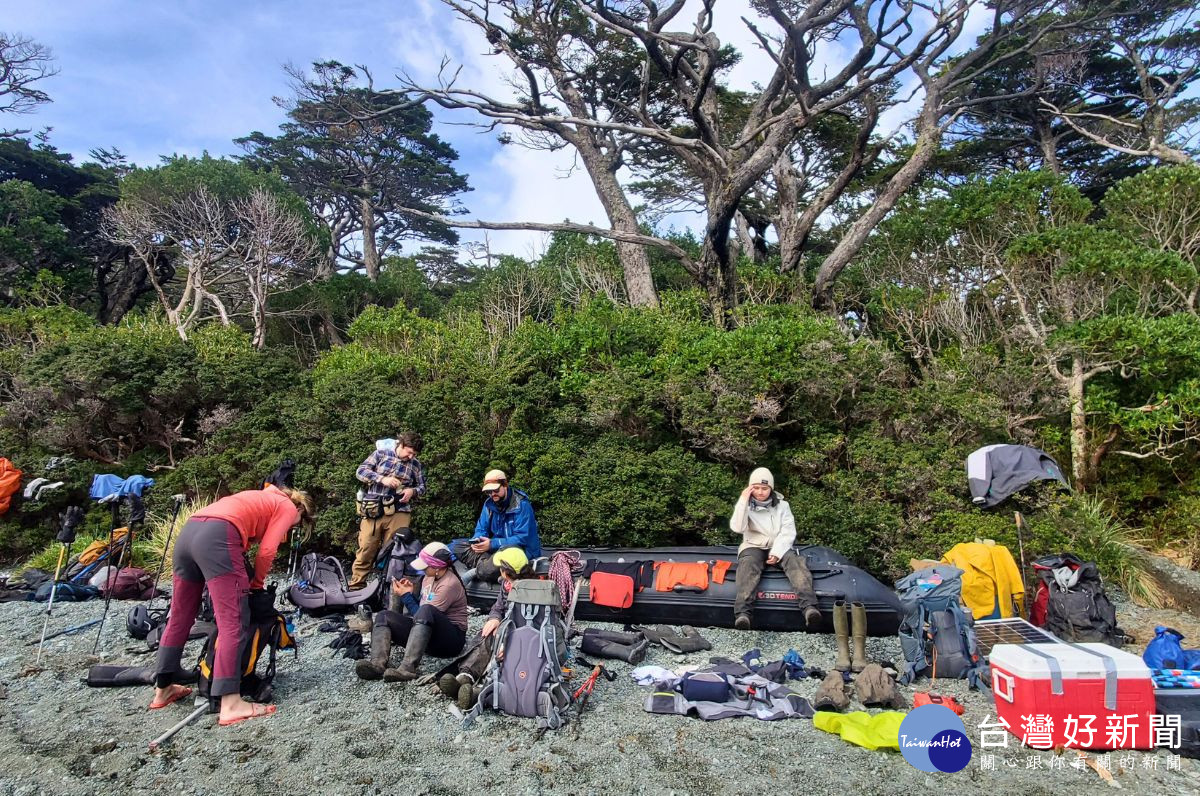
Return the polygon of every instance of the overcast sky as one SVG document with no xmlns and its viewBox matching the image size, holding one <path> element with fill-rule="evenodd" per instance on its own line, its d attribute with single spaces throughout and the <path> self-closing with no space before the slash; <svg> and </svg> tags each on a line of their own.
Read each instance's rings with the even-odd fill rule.
<svg viewBox="0 0 1200 796">
<path fill-rule="evenodd" d="M 163 154 L 239 154 L 232 140 L 256 130 L 274 133 L 284 116 L 271 97 L 290 93 L 282 66 L 328 59 L 369 66 L 379 87 L 390 86 L 399 70 L 432 84 L 443 56 L 463 68 L 460 84 L 504 95 L 507 61 L 489 55 L 481 36 L 438 0 L 174 0 L 162 4 L 135 0 L 0 0 L 0 30 L 25 34 L 51 48 L 61 72 L 42 86 L 55 100 L 19 122 L 24 127 L 52 127 L 51 143 L 83 160 L 93 147 L 117 147 L 138 165 L 154 165 Z M 565 176 L 573 163 L 567 151 L 551 155 L 498 144 L 495 135 L 448 123 L 470 119 L 465 113 L 439 111 L 436 132 L 459 150 L 459 170 L 467 174 L 474 190 L 462 198 L 472 217 L 489 220 L 606 222 L 586 175 Z M 723 0 L 717 4 L 716 33 L 744 53 L 732 79 L 741 86 L 765 78 L 772 66 L 739 19 L 750 14 L 748 0 Z M 540 252 L 545 240 L 538 233 L 490 233 L 494 249 L 527 256 Z M 837 61 L 837 47 L 833 44 L 828 59 Z"/>
</svg>

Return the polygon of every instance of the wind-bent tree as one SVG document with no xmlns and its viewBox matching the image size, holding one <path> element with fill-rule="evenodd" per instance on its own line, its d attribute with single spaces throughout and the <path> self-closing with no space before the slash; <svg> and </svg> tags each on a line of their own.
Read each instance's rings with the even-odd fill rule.
<svg viewBox="0 0 1200 796">
<path fill-rule="evenodd" d="M 50 96 L 35 84 L 58 73 L 50 49 L 28 37 L 12 33 L 0 32 L 0 114 L 19 114 L 30 113 L 40 105 L 51 101 Z M 0 139 L 26 134 L 28 130 L 0 130 Z"/>
<path fill-rule="evenodd" d="M 94 161 L 76 165 L 69 154 L 61 153 L 44 140 L 34 147 L 25 137 L 0 139 L 0 188 L 6 195 L 0 228 L 0 290 L 15 291 L 32 281 L 39 270 L 46 270 L 64 281 L 66 299 L 75 307 L 90 309 L 101 323 L 118 323 L 151 289 L 144 267 L 130 260 L 129 252 L 106 241 L 99 231 L 103 210 L 117 201 L 119 178 L 129 170 L 119 152 L 99 149 L 90 153 Z M 165 270 L 158 277 L 169 280 L 171 274 Z"/>
<path fill-rule="evenodd" d="M 745 112 L 730 119 L 723 114 L 722 75 L 731 55 L 712 29 L 714 0 L 703 3 L 699 16 L 679 30 L 667 29 L 682 22 L 685 0 L 668 3 L 598 0 L 564 3 L 553 0 L 455 0 L 449 3 L 482 27 L 497 50 L 515 54 L 522 94 L 510 101 L 446 83 L 424 94 L 447 107 L 468 107 L 497 123 L 566 131 L 599 131 L 631 137 L 642 145 L 664 146 L 702 187 L 705 222 L 700 256 L 680 260 L 706 293 L 714 322 L 727 326 L 737 302 L 737 278 L 730 234 L 741 202 L 793 142 L 798 132 L 825 116 L 840 112 L 880 87 L 887 86 L 923 58 L 930 66 L 941 62 L 961 33 L 973 0 L 941 0 L 932 4 L 901 4 L 885 0 L 815 0 L 806 3 L 766 0 L 754 3 L 759 17 L 748 24 L 776 65 Z M 623 92 L 590 94 L 582 107 L 565 101 L 570 92 L 592 85 L 574 69 L 550 70 L 548 54 L 560 48 L 567 32 L 569 41 L 610 39 L 622 43 L 617 51 L 636 53 L 636 62 L 624 74 L 638 81 Z M 664 239 L 615 228 L 607 235 L 621 242 L 644 243 L 672 251 Z M 818 50 L 836 39 L 846 59 L 828 70 L 818 59 Z M 540 228 L 595 233 L 588 225 L 558 225 Z"/>
<path fill-rule="evenodd" d="M 1003 98 L 966 107 L 946 132 L 946 146 L 929 170 L 952 180 L 987 174 L 1043 168 L 1059 176 L 1066 176 L 1092 199 L 1097 201 L 1111 185 L 1145 167 L 1146 160 L 1110 150 L 1079 133 L 1067 123 L 1047 111 L 1046 103 L 1059 107 L 1076 107 L 1087 96 L 1106 96 L 1110 99 L 1095 109 L 1123 118 L 1137 112 L 1138 77 L 1130 65 L 1084 29 L 1060 35 L 1040 48 L 1045 52 L 1027 52 L 1020 58 L 1001 65 L 977 79 L 977 93 Z"/>
<path fill-rule="evenodd" d="M 863 255 L 872 292 L 869 314 L 877 332 L 892 336 L 924 375 L 945 366 L 943 356 L 985 385 L 1020 373 L 1019 383 L 997 384 L 994 393 L 1009 414 L 1007 426 L 1015 436 L 1028 436 L 1027 423 L 1066 415 L 1073 481 L 1083 491 L 1096 484 L 1100 464 L 1108 454 L 1169 458 L 1200 438 L 1200 402 L 1196 385 L 1200 370 L 1200 324 L 1195 313 L 1197 228 L 1185 201 L 1200 195 L 1200 169 L 1189 168 L 1187 174 L 1151 171 L 1117 185 L 1103 202 L 1110 215 L 1102 226 L 1087 223 L 1095 208 L 1080 192 L 1046 171 L 1001 175 L 992 180 L 976 180 L 889 219 Z"/>
<path fill-rule="evenodd" d="M 1091 27 L 1090 36 L 1070 53 L 1081 66 L 1058 73 L 1059 81 L 1078 95 L 1071 103 L 1051 97 L 1041 97 L 1042 110 L 1093 143 L 1122 154 L 1180 165 L 1191 165 L 1196 161 L 1187 127 L 1200 116 L 1200 103 L 1187 93 L 1200 75 L 1200 12 L 1190 0 L 1150 0 L 1124 4 L 1119 17 Z M 1132 85 L 1110 86 L 1085 82 L 1079 77 L 1086 73 L 1083 64 L 1087 47 L 1103 49 L 1132 73 Z"/>
<path fill-rule="evenodd" d="M 330 245 L 321 266 L 322 279 L 331 276 L 340 266 L 363 271 L 372 282 L 378 280 L 383 259 L 398 252 L 406 239 L 453 245 L 458 235 L 443 223 L 398 212 L 401 206 L 413 207 L 431 214 L 454 213 L 453 199 L 468 188 L 466 179 L 453 168 L 458 154 L 431 131 L 432 119 L 427 109 L 413 102 L 395 108 L 394 99 L 373 90 L 369 72 L 332 61 L 314 63 L 311 75 L 292 69 L 297 97 L 278 103 L 287 108 L 289 119 L 276 137 L 257 132 L 235 141 L 248 152 L 243 161 L 257 169 L 278 171 L 291 188 L 306 200 L 328 233 Z"/>
<path fill-rule="evenodd" d="M 1029 0 L 938 0 L 932 3 L 901 3 L 890 0 L 755 0 L 755 17 L 745 22 L 776 66 L 733 113 L 724 73 L 733 55 L 712 29 L 715 0 L 702 2 L 697 18 L 684 20 L 685 1 L 599 0 L 565 3 L 552 0 L 444 0 L 482 29 L 493 47 L 516 64 L 517 97 L 492 97 L 446 80 L 423 95 L 447 107 L 472 109 L 494 124 L 543 130 L 574 146 L 562 133 L 619 136 L 606 146 L 637 172 L 639 152 L 667 153 L 685 179 L 699 186 L 704 225 L 700 255 L 679 260 L 704 290 L 715 322 L 727 326 L 738 299 L 734 226 L 763 228 L 747 198 L 775 169 L 804 205 L 779 218 L 789 243 L 789 264 L 816 222 L 871 156 L 873 116 L 882 110 L 896 84 L 915 79 L 924 95 L 911 152 L 821 265 L 814 287 L 814 303 L 828 305 L 833 281 L 928 163 L 950 118 L 981 98 L 971 92 L 975 78 L 1039 46 L 1045 33 L 1066 27 L 1075 20 L 1051 12 L 1079 7 L 1068 0 L 1037 2 Z M 856 122 L 852 155 L 806 191 L 789 184 L 788 152 L 801 134 L 831 116 L 849 117 Z M 587 71 L 575 68 L 559 53 L 602 52 L 596 42 L 603 41 L 623 59 L 622 78 L 612 90 L 596 91 Z M 969 14 L 987 12 L 991 35 L 965 54 L 956 53 Z M 662 237 L 635 233 L 614 225 L 607 235 L 617 241 L 655 246 L 678 256 Z M 528 228 L 598 233 L 586 224 L 489 224 L 486 228 Z M 583 107 L 566 102 L 571 91 L 588 89 Z M 826 66 L 827 43 L 837 41 L 837 62 Z M 407 82 L 400 93 L 409 99 L 418 88 Z M 1092 19 L 1098 12 L 1090 8 L 1078 13 Z M 478 222 L 455 222 L 461 226 L 484 226 Z"/>
<path fill-rule="evenodd" d="M 650 114 L 665 101 L 658 77 L 648 82 L 641 74 L 644 64 L 629 37 L 609 31 L 589 20 L 583 10 L 568 3 L 550 2 L 442 0 L 481 32 L 497 54 L 507 58 L 518 72 L 513 84 L 515 99 L 499 98 L 452 87 L 426 93 L 444 107 L 475 110 L 485 117 L 487 126 L 507 125 L 518 129 L 518 135 L 505 141 L 550 152 L 570 145 L 587 173 L 613 229 L 636 236 L 642 231 L 632 201 L 617 175 L 627 166 L 631 147 L 639 145 L 638 121 L 622 108 L 642 103 Z M 645 247 L 627 239 L 615 241 L 624 274 L 625 289 L 629 302 L 636 306 L 657 306 L 658 300 Z M 590 125 L 577 120 L 602 119 L 631 124 L 634 129 L 615 125 Z"/>
<path fill-rule="evenodd" d="M 891 166 L 893 174 L 877 191 L 872 202 L 841 233 L 835 248 L 822 260 L 813 281 L 813 304 L 821 309 L 831 306 L 834 281 L 864 246 L 868 238 L 928 168 L 940 150 L 946 131 L 971 108 L 1035 96 L 1041 83 L 1035 79 L 1022 86 L 1002 87 L 998 94 L 986 78 L 1009 65 L 1053 53 L 1059 37 L 1068 35 L 1086 25 L 1097 25 L 1120 18 L 1119 3 L 1025 2 L 1021 0 L 1001 0 L 979 5 L 980 13 L 986 8 L 991 17 L 989 27 L 973 49 L 951 58 L 944 51 L 922 54 L 909 64 L 923 98 L 921 106 L 912 123 L 913 140 L 906 157 Z"/>
<path fill-rule="evenodd" d="M 184 341 L 197 324 L 213 315 L 228 326 L 240 315 L 251 316 L 256 347 L 265 346 L 269 297 L 309 281 L 316 275 L 312 265 L 318 245 L 302 201 L 274 178 L 257 174 L 237 163 L 205 157 L 200 159 L 175 158 L 160 168 L 134 171 L 123 180 L 121 201 L 105 212 L 104 235 L 113 243 L 127 248 L 144 267 L 166 317 Z M 168 259 L 179 278 L 171 285 L 159 279 L 163 260 Z"/>
</svg>

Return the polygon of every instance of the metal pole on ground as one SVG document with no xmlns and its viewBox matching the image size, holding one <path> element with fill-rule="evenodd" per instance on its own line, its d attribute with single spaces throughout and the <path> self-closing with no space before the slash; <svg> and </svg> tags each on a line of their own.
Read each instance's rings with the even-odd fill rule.
<svg viewBox="0 0 1200 796">
<path fill-rule="evenodd" d="M 96 625 L 102 621 L 99 619 L 95 619 L 45 636 L 42 642 L 61 636 L 86 629 Z M 29 641 L 27 647 L 40 642 L 34 641 Z"/>
<path fill-rule="evenodd" d="M 164 744 L 184 728 L 206 713 L 210 707 L 207 699 L 202 700 L 198 699 L 201 703 L 186 717 L 149 743 L 149 751 L 156 751 Z"/>
</svg>

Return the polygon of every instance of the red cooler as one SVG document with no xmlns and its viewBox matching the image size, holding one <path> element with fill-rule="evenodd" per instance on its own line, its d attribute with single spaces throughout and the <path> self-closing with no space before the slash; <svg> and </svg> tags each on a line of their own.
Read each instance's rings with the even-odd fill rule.
<svg viewBox="0 0 1200 796">
<path fill-rule="evenodd" d="M 1009 731 L 1029 747 L 1047 749 L 1062 746 L 1091 749 L 1151 749 L 1153 734 L 1151 716 L 1155 714 L 1154 686 L 1149 669 L 1140 657 L 1099 643 L 1061 644 L 997 644 L 989 655 L 997 716 L 1007 722 Z"/>
</svg>

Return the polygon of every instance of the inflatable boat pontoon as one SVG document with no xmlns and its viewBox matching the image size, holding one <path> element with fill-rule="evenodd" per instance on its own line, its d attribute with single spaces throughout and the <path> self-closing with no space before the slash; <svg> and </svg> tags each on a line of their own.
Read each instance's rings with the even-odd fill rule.
<svg viewBox="0 0 1200 796">
<path fill-rule="evenodd" d="M 689 625 L 704 627 L 733 627 L 737 549 L 731 546 L 650 548 L 578 548 L 582 558 L 610 562 L 660 561 L 697 562 L 729 561 L 734 563 L 722 583 L 710 582 L 704 591 L 656 591 L 652 586 L 634 594 L 632 607 L 616 609 L 591 603 L 588 579 L 584 578 L 575 612 L 576 619 L 619 623 Z M 899 623 L 899 601 L 894 591 L 832 549 L 818 546 L 803 546 L 794 549 L 807 559 L 823 620 L 818 628 L 805 628 L 791 585 L 780 567 L 767 567 L 761 580 L 754 609 L 753 628 L 759 630 L 833 632 L 832 609 L 836 601 L 861 602 L 866 606 L 869 636 L 895 636 Z M 471 606 L 486 610 L 494 603 L 499 585 L 472 580 L 466 590 Z M 549 558 L 556 551 L 547 549 L 543 554 Z M 460 574 L 465 568 L 458 563 Z"/>
</svg>

